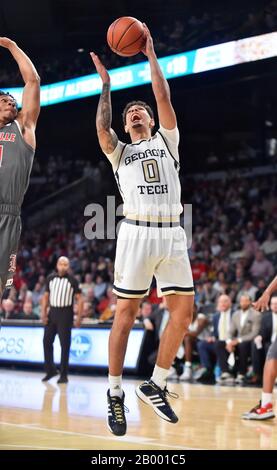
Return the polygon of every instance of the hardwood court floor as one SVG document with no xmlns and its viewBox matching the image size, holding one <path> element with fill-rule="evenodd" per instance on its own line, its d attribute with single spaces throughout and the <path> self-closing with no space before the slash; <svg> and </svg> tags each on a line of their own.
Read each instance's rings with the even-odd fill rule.
<svg viewBox="0 0 277 470">
<path fill-rule="evenodd" d="M 179 400 L 172 400 L 173 406 L 180 419 L 177 424 L 171 424 L 159 418 L 150 407 L 139 401 L 135 394 L 135 387 L 139 382 L 135 380 L 125 380 L 124 387 L 126 395 L 126 404 L 131 411 L 127 414 L 128 428 L 127 435 L 119 438 L 112 435 L 106 428 L 106 379 L 102 377 L 93 377 L 72 375 L 67 385 L 57 386 L 55 377 L 46 385 L 41 382 L 42 373 L 5 370 L 0 369 L 0 450 L 7 449 L 39 450 L 52 449 L 87 449 L 91 450 L 114 449 L 156 450 L 183 449 L 277 449 L 277 419 L 266 422 L 248 422 L 240 419 L 240 414 L 255 405 L 260 396 L 260 389 L 182 384 L 169 383 L 169 388 L 180 395 Z"/>
</svg>

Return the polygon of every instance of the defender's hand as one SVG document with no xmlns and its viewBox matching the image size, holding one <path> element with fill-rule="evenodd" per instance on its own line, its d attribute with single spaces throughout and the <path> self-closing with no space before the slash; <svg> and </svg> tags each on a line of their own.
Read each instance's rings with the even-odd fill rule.
<svg viewBox="0 0 277 470">
<path fill-rule="evenodd" d="M 90 52 L 90 55 L 97 71 L 101 78 L 103 83 L 110 83 L 110 77 L 105 67 L 102 63 L 98 56 L 93 52 Z"/>
<path fill-rule="evenodd" d="M 264 310 L 268 310 L 269 308 L 270 295 L 265 291 L 262 295 L 257 301 L 252 303 L 253 307 L 257 310 L 263 312 Z"/>
<path fill-rule="evenodd" d="M 10 49 L 14 44 L 15 46 L 15 42 L 10 39 L 6 37 L 0 37 L 0 46 L 4 47 L 5 48 Z"/>
</svg>

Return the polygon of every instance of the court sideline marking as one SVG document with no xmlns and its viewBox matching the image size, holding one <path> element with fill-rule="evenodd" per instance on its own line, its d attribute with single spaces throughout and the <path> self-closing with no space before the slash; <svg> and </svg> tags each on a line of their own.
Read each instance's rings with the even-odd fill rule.
<svg viewBox="0 0 277 470">
<path fill-rule="evenodd" d="M 113 442 L 122 442 L 138 444 L 145 445 L 147 446 L 152 445 L 158 447 L 165 447 L 170 449 L 193 450 L 200 450 L 200 448 L 196 448 L 180 446 L 163 444 L 153 442 L 154 438 L 145 438 L 135 437 L 129 436 L 116 438 L 108 436 L 103 436 L 76 432 L 51 429 L 25 424 L 19 424 L 11 423 L 0 421 L 0 424 L 7 426 L 12 426 L 25 429 L 56 433 L 64 434 L 68 435 L 72 435 L 89 438 L 109 440 Z"/>
</svg>

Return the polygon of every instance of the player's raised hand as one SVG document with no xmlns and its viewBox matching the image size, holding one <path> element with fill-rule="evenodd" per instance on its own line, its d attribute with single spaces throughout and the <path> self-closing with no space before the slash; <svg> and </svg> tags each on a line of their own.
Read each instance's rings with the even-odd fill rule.
<svg viewBox="0 0 277 470">
<path fill-rule="evenodd" d="M 154 45 L 153 44 L 153 40 L 150 31 L 144 22 L 143 25 L 145 33 L 145 37 L 146 39 L 144 49 L 143 47 L 142 52 L 148 57 L 152 56 L 150 55 L 155 55 Z"/>
<path fill-rule="evenodd" d="M 101 78 L 103 83 L 110 83 L 110 77 L 105 67 L 99 58 L 94 52 L 90 52 L 90 55 L 97 71 Z"/>
<path fill-rule="evenodd" d="M 16 43 L 12 40 L 6 37 L 0 37 L 0 46 L 5 47 L 3 48 L 8 48 L 8 49 L 13 45 Z"/>
<path fill-rule="evenodd" d="M 257 301 L 252 304 L 255 309 L 262 312 L 269 309 L 270 294 L 269 293 L 265 291 L 262 295 Z"/>
</svg>

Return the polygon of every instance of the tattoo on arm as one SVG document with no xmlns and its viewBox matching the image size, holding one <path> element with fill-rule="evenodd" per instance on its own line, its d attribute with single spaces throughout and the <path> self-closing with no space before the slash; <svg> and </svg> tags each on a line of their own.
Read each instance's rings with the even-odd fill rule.
<svg viewBox="0 0 277 470">
<path fill-rule="evenodd" d="M 115 133 L 111 128 L 112 116 L 112 111 L 110 91 L 110 84 L 104 82 L 98 105 L 96 117 L 96 126 L 100 144 L 103 150 L 108 153 L 112 153 L 116 146 L 118 141 L 117 135 Z"/>
<path fill-rule="evenodd" d="M 96 119 L 96 123 L 97 131 L 99 131 L 104 130 L 109 131 L 111 127 L 112 116 L 112 112 L 110 92 L 110 84 L 104 83 L 98 105 Z"/>
</svg>

